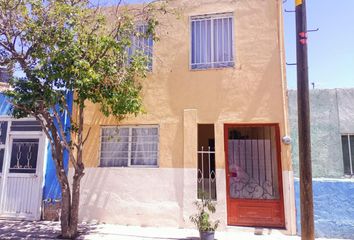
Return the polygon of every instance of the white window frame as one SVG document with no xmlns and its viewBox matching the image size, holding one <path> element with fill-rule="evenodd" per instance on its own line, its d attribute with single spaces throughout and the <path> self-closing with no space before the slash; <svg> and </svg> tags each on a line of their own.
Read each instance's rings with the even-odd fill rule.
<svg viewBox="0 0 354 240">
<path fill-rule="evenodd" d="M 234 13 L 232 12 L 223 12 L 221 13 L 215 13 L 189 16 L 189 31 L 190 35 L 189 42 L 189 70 L 193 71 L 208 70 L 213 69 L 234 68 L 236 67 L 236 59 L 235 48 L 236 50 L 235 41 L 235 20 Z M 205 64 L 209 64 L 213 65 L 213 66 L 204 68 L 192 68 L 192 57 L 193 51 L 192 40 L 193 36 L 192 27 L 192 22 L 198 20 L 208 19 L 212 20 L 217 19 L 229 18 L 231 17 L 232 19 L 232 34 L 231 43 L 232 51 L 233 66 L 226 66 L 218 67 L 214 66 L 215 65 L 219 63 L 217 62 L 213 62 L 214 54 L 213 48 L 211 47 L 211 58 L 212 62 Z M 211 36 L 215 35 L 214 34 L 213 22 L 211 22 Z M 214 44 L 211 38 L 211 46 L 213 46 Z M 221 37 L 224 39 L 224 36 Z"/>
<path fill-rule="evenodd" d="M 353 136 L 354 138 L 354 133 L 344 133 L 346 134 L 341 134 L 341 137 L 343 137 L 343 136 L 347 137 L 348 145 L 349 159 L 350 173 L 351 171 L 350 175 L 346 174 L 344 175 L 349 176 L 354 176 L 354 168 L 353 163 L 352 154 L 354 151 L 354 146 L 351 146 L 350 137 Z M 343 169 L 344 167 L 344 153 L 342 149 L 343 159 Z M 343 144 L 342 140 L 341 143 L 342 144 Z M 343 145 L 342 148 L 343 150 Z"/>
<path fill-rule="evenodd" d="M 104 168 L 159 168 L 160 150 L 160 130 L 159 125 L 120 125 L 118 126 L 101 126 L 100 129 L 100 133 L 99 154 L 99 167 Z M 102 136 L 102 130 L 105 129 L 119 129 L 121 128 L 128 128 L 129 130 L 128 151 L 128 163 L 126 167 L 124 166 L 114 166 L 110 167 L 106 166 L 102 166 L 101 162 L 102 162 L 101 156 Z M 132 129 L 138 129 L 141 128 L 156 128 L 157 130 L 158 141 L 157 144 L 157 161 L 156 165 L 132 165 L 131 162 L 131 153 L 132 133 Z"/>
</svg>

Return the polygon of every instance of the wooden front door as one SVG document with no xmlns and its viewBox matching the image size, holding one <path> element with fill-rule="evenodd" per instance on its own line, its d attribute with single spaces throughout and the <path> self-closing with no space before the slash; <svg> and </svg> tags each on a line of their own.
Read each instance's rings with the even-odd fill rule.
<svg viewBox="0 0 354 240">
<path fill-rule="evenodd" d="M 281 171 L 279 126 L 275 124 L 239 125 L 225 124 L 225 130 L 226 181 L 227 185 L 227 217 L 228 225 L 263 227 L 273 227 L 282 228 L 285 226 L 284 221 L 284 214 Z"/>
</svg>

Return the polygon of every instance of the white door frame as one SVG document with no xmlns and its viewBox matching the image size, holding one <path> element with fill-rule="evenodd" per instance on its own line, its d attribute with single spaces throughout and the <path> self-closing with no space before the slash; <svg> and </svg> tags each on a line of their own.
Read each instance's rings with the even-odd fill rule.
<svg viewBox="0 0 354 240">
<path fill-rule="evenodd" d="M 31 220 L 40 220 L 41 212 L 41 208 L 43 189 L 43 182 L 45 171 L 46 150 L 47 144 L 46 137 L 44 133 L 39 131 L 10 131 L 10 128 L 13 121 L 30 120 L 34 120 L 36 119 L 30 118 L 15 120 L 11 118 L 7 117 L 0 117 L 0 121 L 8 121 L 7 130 L 7 134 L 5 143 L 5 147 L 3 165 L 2 173 L 0 175 L 1 179 L 0 192 L 0 218 L 22 219 Z M 34 208 L 36 209 L 33 214 L 19 213 L 4 213 L 4 207 L 6 203 L 6 194 L 8 185 L 7 184 L 9 177 L 17 177 L 15 176 L 27 177 L 32 178 L 30 177 L 39 178 L 36 182 L 35 190 L 36 192 L 35 196 L 30 196 L 38 200 L 31 200 L 31 204 L 35 204 Z M 38 146 L 38 151 L 36 169 L 36 173 L 11 173 L 9 172 L 11 157 L 12 148 L 12 144 L 14 139 L 34 139 L 32 138 L 39 139 Z"/>
</svg>

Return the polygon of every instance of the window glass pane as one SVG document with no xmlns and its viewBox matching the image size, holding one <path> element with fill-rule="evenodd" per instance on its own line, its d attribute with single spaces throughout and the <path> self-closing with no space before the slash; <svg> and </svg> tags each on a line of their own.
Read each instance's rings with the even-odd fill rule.
<svg viewBox="0 0 354 240">
<path fill-rule="evenodd" d="M 233 65 L 233 18 L 229 18 L 229 48 L 230 60 L 232 63 L 232 67 Z"/>
<path fill-rule="evenodd" d="M 200 61 L 202 64 L 206 62 L 206 21 L 204 20 L 200 22 L 201 34 L 200 45 L 200 49 L 201 57 Z"/>
<path fill-rule="evenodd" d="M 210 63 L 212 62 L 211 53 L 212 49 L 211 48 L 211 20 L 207 20 L 207 24 L 206 29 L 207 29 L 206 38 L 206 48 L 207 46 L 206 50 L 207 58 L 206 63 Z"/>
<path fill-rule="evenodd" d="M 14 139 L 12 145 L 10 168 L 9 172 L 12 173 L 35 173 L 36 171 L 36 166 L 37 162 L 38 152 L 39 139 Z"/>
<path fill-rule="evenodd" d="M 217 37 L 217 50 L 218 48 L 217 57 L 217 61 L 215 62 L 222 63 L 223 61 L 223 45 L 224 47 L 223 38 L 223 32 L 222 19 L 217 19 L 215 20 L 217 23 L 217 34 L 216 39 Z"/>
<path fill-rule="evenodd" d="M 0 172 L 1 174 L 4 162 L 3 159 L 4 161 L 4 149 L 0 149 Z"/>
<path fill-rule="evenodd" d="M 132 128 L 132 144 L 131 149 L 132 153 L 131 154 L 132 158 L 131 161 L 131 165 L 157 165 L 158 151 L 158 128 Z"/>
<path fill-rule="evenodd" d="M 196 21 L 195 29 L 196 39 L 195 49 L 196 53 L 196 62 L 194 63 L 199 63 L 201 62 L 200 58 L 201 54 L 201 47 L 200 49 L 201 44 L 200 27 L 200 21 Z"/>
<path fill-rule="evenodd" d="M 354 135 L 351 135 L 350 138 L 350 142 L 351 158 L 351 163 L 352 161 L 351 168 L 351 173 L 353 176 L 354 172 Z"/>
<path fill-rule="evenodd" d="M 351 173 L 350 166 L 350 162 L 349 151 L 348 136 L 346 135 L 344 135 L 340 138 L 342 138 L 342 146 L 343 158 L 344 170 L 344 174 L 346 174 L 350 175 Z"/>
<path fill-rule="evenodd" d="M 0 122 L 0 144 L 5 144 L 7 135 L 7 130 L 8 122 L 4 121 L 2 122 Z"/>
<path fill-rule="evenodd" d="M 101 166 L 106 167 L 111 167 L 115 166 L 117 167 L 128 166 L 129 146 L 129 128 L 102 128 L 101 147 L 101 153 L 100 157 L 101 161 Z"/>
<path fill-rule="evenodd" d="M 230 61 L 229 50 L 229 36 L 228 19 L 226 18 L 224 18 L 223 21 L 224 40 L 224 61 L 226 62 Z"/>
<path fill-rule="evenodd" d="M 192 40 L 191 47 L 192 47 L 191 52 L 191 59 L 192 63 L 195 63 L 196 61 L 195 47 L 196 43 L 195 25 L 196 24 L 193 20 L 191 23 L 191 42 Z"/>
</svg>

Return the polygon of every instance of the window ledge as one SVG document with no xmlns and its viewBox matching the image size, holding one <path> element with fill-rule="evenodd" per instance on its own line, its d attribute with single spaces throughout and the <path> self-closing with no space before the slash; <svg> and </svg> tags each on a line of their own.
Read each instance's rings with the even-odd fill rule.
<svg viewBox="0 0 354 240">
<path fill-rule="evenodd" d="M 189 67 L 189 71 L 191 72 L 208 71 L 220 71 L 228 69 L 239 70 L 241 70 L 241 65 L 235 63 L 234 66 L 217 67 L 204 68 L 200 68 L 192 69 L 190 65 Z"/>
<path fill-rule="evenodd" d="M 159 168 L 159 166 L 153 165 L 136 165 L 132 166 L 121 166 L 123 167 L 115 166 L 110 167 L 106 166 L 98 166 L 98 168 L 116 169 L 133 169 L 131 168 L 136 169 L 155 169 Z"/>
</svg>

